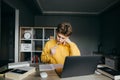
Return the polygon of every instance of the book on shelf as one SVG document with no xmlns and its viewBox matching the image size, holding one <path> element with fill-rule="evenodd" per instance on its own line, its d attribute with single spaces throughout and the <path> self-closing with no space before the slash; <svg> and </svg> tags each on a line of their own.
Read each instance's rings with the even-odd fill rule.
<svg viewBox="0 0 120 80">
<path fill-rule="evenodd" d="M 18 62 L 12 63 L 8 63 L 8 67 L 9 69 L 14 68 L 27 66 L 30 66 L 30 62 L 26 61 L 22 62 Z"/>
<path fill-rule="evenodd" d="M 32 63 L 40 63 L 40 59 L 38 55 L 34 55 L 32 58 Z"/>
<path fill-rule="evenodd" d="M 24 52 L 28 52 L 32 51 L 32 44 L 30 43 L 21 43 L 21 50 L 19 51 Z"/>
<path fill-rule="evenodd" d="M 21 80 L 31 74 L 35 72 L 35 67 L 26 66 L 24 67 L 14 68 L 14 69 L 10 71 L 5 73 L 5 78 L 15 80 L 13 79 Z"/>
</svg>

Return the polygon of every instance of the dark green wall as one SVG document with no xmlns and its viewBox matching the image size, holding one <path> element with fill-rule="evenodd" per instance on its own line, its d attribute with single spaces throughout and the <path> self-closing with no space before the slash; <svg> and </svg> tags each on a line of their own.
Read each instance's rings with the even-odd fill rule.
<svg viewBox="0 0 120 80">
<path fill-rule="evenodd" d="M 120 7 L 118 7 L 118 6 L 111 10 L 107 11 L 104 13 L 100 15 L 75 15 L 47 15 L 35 16 L 31 11 L 29 8 L 29 6 L 25 5 L 25 3 L 21 0 L 4 0 L 4 2 L 5 2 L 13 8 L 19 10 L 19 26 L 57 26 L 60 22 L 67 21 L 71 23 L 73 27 L 73 35 L 71 36 L 71 40 L 75 42 L 78 46 L 80 48 L 82 56 L 83 55 L 92 55 L 93 51 L 97 51 L 99 43 L 102 43 L 102 51 L 105 53 L 112 53 L 114 49 L 115 50 L 119 53 L 120 53 L 120 46 L 119 48 L 120 42 L 120 36 L 119 38 L 120 32 L 120 27 L 119 29 L 120 23 Z M 0 48 L 1 46 L 1 39 L 3 34 L 0 32 Z M 1 19 L 0 21 L 0 31 L 2 27 L 4 26 L 1 26 Z M 0 12 L 1 10 L 1 4 L 0 6 Z M 0 13 L 1 15 L 1 11 Z M 3 52 L 2 54 L 4 54 Z M 0 1 L 1 3 L 1 0 Z"/>
<path fill-rule="evenodd" d="M 29 8 L 29 6 L 27 6 L 23 1 L 25 0 L 4 0 L 4 2 L 5 2 L 11 6 L 12 7 L 19 10 L 19 26 L 34 26 L 34 15 Z"/>
<path fill-rule="evenodd" d="M 81 51 L 81 54 L 84 55 L 92 55 L 93 51 L 97 51 L 97 47 L 99 42 L 100 28 L 99 20 L 98 16 L 94 15 L 96 16 L 90 15 L 82 15 L 78 16 L 80 15 L 76 16 L 68 15 L 69 16 L 65 15 L 60 15 L 62 16 L 58 15 L 54 16 L 53 15 L 49 16 L 51 15 L 47 16 L 47 15 L 45 16 L 36 16 L 35 19 L 35 26 L 56 26 L 60 23 L 64 21 L 67 21 L 71 23 L 73 27 L 73 33 L 71 37 L 70 37 L 72 41 L 74 41 L 78 46 Z"/>
<path fill-rule="evenodd" d="M 101 33 L 102 38 L 101 36 L 102 47 L 102 51 L 106 54 L 120 55 L 120 4 L 118 5 L 114 8 L 110 10 L 109 10 L 104 13 L 100 15 L 100 18 L 101 22 L 100 20 L 101 24 L 101 31 L 102 35 Z"/>
<path fill-rule="evenodd" d="M 19 26 L 34 26 L 34 16 L 32 12 L 30 10 L 24 3 L 23 1 L 19 0 L 2 0 L 3 2 L 2 1 L 0 7 L 0 11 L 3 11 L 1 12 L 0 13 L 1 15 L 0 20 L 1 18 L 0 23 L 2 22 L 2 25 L 0 25 L 0 49 L 1 53 L 0 60 L 2 59 L 3 60 L 7 60 L 14 59 L 14 54 L 15 54 L 14 52 L 15 48 L 14 44 L 15 46 L 15 32 L 14 34 L 15 30 L 15 11 L 16 9 L 19 10 Z M 4 4 L 9 5 L 7 7 L 2 3 L 6 3 Z M 12 7 L 13 11 L 9 9 L 11 9 Z M 11 15 L 11 11 L 13 12 Z M 11 16 L 13 15 L 14 17 Z M 2 8 L 1 6 L 2 4 Z"/>
<path fill-rule="evenodd" d="M 0 1 L 0 52 L 1 50 L 1 0 Z"/>
</svg>

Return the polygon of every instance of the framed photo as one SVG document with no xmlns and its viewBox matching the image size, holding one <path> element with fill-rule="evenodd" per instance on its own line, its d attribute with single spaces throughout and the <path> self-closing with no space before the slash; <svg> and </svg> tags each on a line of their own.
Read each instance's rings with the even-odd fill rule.
<svg viewBox="0 0 120 80">
<path fill-rule="evenodd" d="M 19 51 L 24 52 L 28 52 L 32 51 L 32 44 L 28 43 L 22 43 L 21 46 L 21 50 Z"/>
</svg>

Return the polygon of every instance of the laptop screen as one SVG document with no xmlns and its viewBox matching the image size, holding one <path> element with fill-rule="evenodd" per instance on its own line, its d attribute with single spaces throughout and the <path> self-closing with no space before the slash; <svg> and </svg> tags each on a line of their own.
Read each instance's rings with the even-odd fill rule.
<svg viewBox="0 0 120 80">
<path fill-rule="evenodd" d="M 68 77 L 76 76 L 80 76 L 85 75 L 94 74 L 94 73 L 101 58 L 101 56 L 69 56 L 67 57 L 66 57 L 62 72 L 60 75 L 61 78 Z"/>
</svg>

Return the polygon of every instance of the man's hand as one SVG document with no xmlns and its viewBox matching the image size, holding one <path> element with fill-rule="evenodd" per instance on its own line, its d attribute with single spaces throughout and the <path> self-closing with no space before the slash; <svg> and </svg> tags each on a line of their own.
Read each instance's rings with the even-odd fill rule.
<svg viewBox="0 0 120 80">
<path fill-rule="evenodd" d="M 70 43 L 71 41 L 68 37 L 66 40 L 67 43 Z"/>
<path fill-rule="evenodd" d="M 57 48 L 59 43 L 58 43 L 52 48 L 51 49 L 50 53 L 51 51 L 51 55 L 54 55 L 56 52 L 56 48 Z"/>
<path fill-rule="evenodd" d="M 67 42 L 69 44 L 71 41 L 68 37 L 64 42 L 63 44 L 65 45 Z"/>
<path fill-rule="evenodd" d="M 56 46 L 52 48 L 51 49 L 51 55 L 53 55 L 57 52 L 56 51 L 57 46 Z"/>
</svg>

